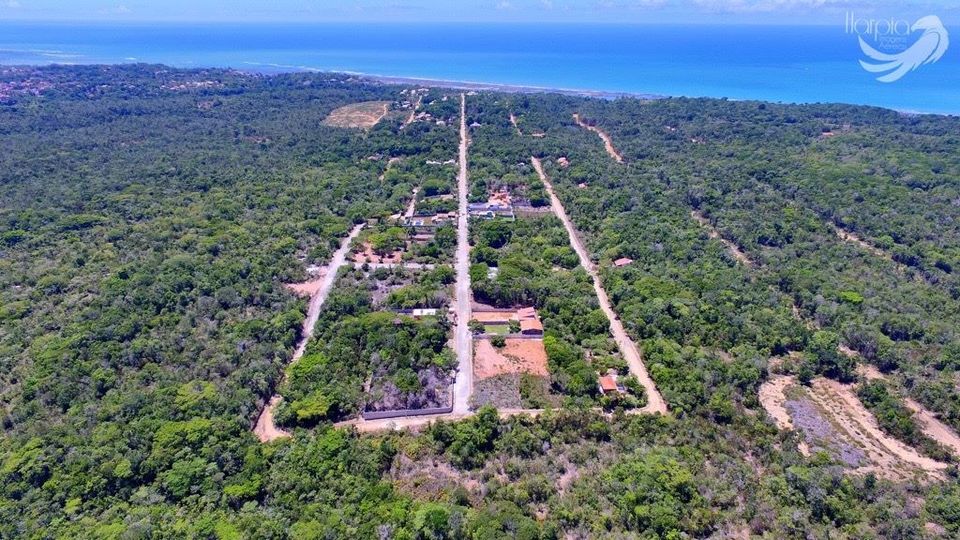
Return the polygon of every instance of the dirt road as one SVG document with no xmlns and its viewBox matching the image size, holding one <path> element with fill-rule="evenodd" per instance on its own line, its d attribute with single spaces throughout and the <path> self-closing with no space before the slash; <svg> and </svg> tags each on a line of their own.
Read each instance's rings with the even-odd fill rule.
<svg viewBox="0 0 960 540">
<path fill-rule="evenodd" d="M 578 125 L 595 133 L 602 139 L 607 153 L 619 163 L 623 163 L 624 159 L 614 146 L 612 140 L 609 135 L 595 126 L 590 125 L 583 121 L 578 113 L 574 113 L 573 118 Z"/>
<path fill-rule="evenodd" d="M 948 465 L 919 454 L 915 449 L 888 435 L 881 430 L 874 416 L 865 408 L 856 395 L 853 385 L 843 384 L 833 380 L 819 377 L 812 382 L 810 394 L 814 401 L 831 415 L 835 424 L 861 445 L 875 466 L 863 468 L 863 472 L 873 471 L 880 475 L 891 474 L 906 474 L 905 468 L 914 468 L 938 478 L 942 477 L 941 471 Z"/>
<path fill-rule="evenodd" d="M 645 389 L 648 404 L 641 410 L 645 412 L 667 414 L 667 406 L 645 368 L 641 354 L 635 343 L 630 339 L 618 317 L 612 309 L 608 296 L 603 288 L 597 270 L 565 210 L 545 172 L 539 159 L 531 156 L 531 162 L 543 183 L 550 197 L 553 210 L 563 223 L 568 233 L 571 245 L 580 259 L 581 264 L 592 278 L 601 309 L 606 315 L 610 323 L 610 330 L 618 346 L 632 373 Z"/>
<path fill-rule="evenodd" d="M 935 414 L 911 398 L 904 396 L 903 401 L 905 406 L 913 412 L 922 432 L 928 437 L 950 449 L 956 456 L 960 458 L 960 435 L 949 426 L 940 421 Z M 857 373 L 866 380 L 884 380 L 888 379 L 875 366 L 865 363 L 860 363 L 857 368 Z M 859 357 L 858 353 L 842 346 L 848 356 Z"/>
<path fill-rule="evenodd" d="M 518 125 L 515 115 L 511 112 L 509 115 L 509 119 L 512 125 L 515 129 L 517 133 L 517 135 L 522 137 L 523 135 L 522 131 L 521 130 Z"/>
<path fill-rule="evenodd" d="M 340 246 L 324 269 L 323 280 L 319 288 L 310 300 L 306 318 L 303 324 L 300 339 L 289 364 L 294 364 L 301 358 L 312 335 L 322 306 L 331 291 L 340 267 L 344 265 L 352 242 L 363 228 L 364 224 L 360 224 L 355 226 L 342 241 Z M 282 398 L 278 395 L 274 395 L 262 411 L 254 428 L 254 432 L 261 442 L 268 442 L 277 438 L 291 436 L 288 432 L 281 430 L 274 425 L 273 412 L 279 404 Z"/>
<path fill-rule="evenodd" d="M 410 219 L 414 214 L 417 200 L 417 196 L 419 192 L 420 188 L 419 187 L 415 187 L 412 192 L 412 196 L 407 208 L 403 216 Z"/>
<path fill-rule="evenodd" d="M 405 429 L 411 429 L 415 430 L 424 427 L 441 420 L 448 422 L 463 420 L 472 417 L 476 413 L 470 412 L 462 414 L 454 413 L 416 416 L 407 416 L 388 419 L 366 420 L 359 418 L 337 423 L 333 426 L 342 428 L 353 426 L 360 432 L 394 431 Z M 513 416 L 526 415 L 535 418 L 543 413 L 546 409 L 500 409 L 497 414 L 502 420 Z"/>
<path fill-rule="evenodd" d="M 422 103 L 423 95 L 418 93 L 416 101 L 413 106 L 411 112 L 405 120 L 402 127 L 406 127 L 414 122 L 416 118 L 416 114 Z"/>
<path fill-rule="evenodd" d="M 454 387 L 454 415 L 462 415 L 469 412 L 469 402 L 473 387 L 472 342 L 468 325 L 471 314 L 471 299 L 469 269 L 468 206 L 468 182 L 467 159 L 468 135 L 465 111 L 465 95 L 461 94 L 460 142 L 459 151 L 458 195 L 459 202 L 457 232 L 456 269 L 456 294 L 455 305 L 456 311 L 455 344 L 458 361 L 458 370 Z"/>
<path fill-rule="evenodd" d="M 753 266 L 752 262 L 746 254 L 742 252 L 738 246 L 732 242 L 722 237 L 709 221 L 702 213 L 695 211 L 690 212 L 691 217 L 707 230 L 708 238 L 719 240 L 726 247 L 734 259 L 749 267 Z"/>
<path fill-rule="evenodd" d="M 921 472 L 934 478 L 942 478 L 946 464 L 921 455 L 913 448 L 892 437 L 881 430 L 874 416 L 865 408 L 856 395 L 855 386 L 820 377 L 815 378 L 809 387 L 801 387 L 794 376 L 774 376 L 759 389 L 759 400 L 780 429 L 796 429 L 795 425 L 785 405 L 787 387 L 801 388 L 803 397 L 798 399 L 809 401 L 818 409 L 834 431 L 835 436 L 862 451 L 869 464 L 860 466 L 854 470 L 861 473 L 874 472 L 878 475 L 895 480 L 905 480 L 911 478 L 915 472 Z M 810 456 L 810 448 L 803 442 L 800 451 Z"/>
</svg>

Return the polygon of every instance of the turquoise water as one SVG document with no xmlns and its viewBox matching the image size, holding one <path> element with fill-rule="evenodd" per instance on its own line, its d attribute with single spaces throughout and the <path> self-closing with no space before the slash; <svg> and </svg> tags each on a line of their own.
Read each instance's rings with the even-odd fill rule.
<svg viewBox="0 0 960 540">
<path fill-rule="evenodd" d="M 835 26 L 581 25 L 438 24 L 192 25 L 89 25 L 0 23 L 0 64 L 99 63 L 149 62 L 184 67 L 231 67 L 250 70 L 275 71 L 307 69 L 345 71 L 382 75 L 647 94 L 720 97 L 788 102 L 837 102 L 875 105 L 909 111 L 960 114 L 960 63 L 956 51 L 949 50 L 939 62 L 923 66 L 893 84 L 880 83 L 858 65 L 861 54 L 856 37 L 846 33 L 841 19 Z"/>
</svg>

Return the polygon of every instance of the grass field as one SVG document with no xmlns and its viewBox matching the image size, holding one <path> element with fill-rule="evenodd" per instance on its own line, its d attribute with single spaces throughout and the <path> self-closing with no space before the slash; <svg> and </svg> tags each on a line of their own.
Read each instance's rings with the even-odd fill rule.
<svg viewBox="0 0 960 540">
<path fill-rule="evenodd" d="M 509 325 L 501 324 L 489 324 L 485 326 L 485 330 L 487 334 L 500 335 L 506 335 L 510 333 L 510 329 Z"/>
</svg>

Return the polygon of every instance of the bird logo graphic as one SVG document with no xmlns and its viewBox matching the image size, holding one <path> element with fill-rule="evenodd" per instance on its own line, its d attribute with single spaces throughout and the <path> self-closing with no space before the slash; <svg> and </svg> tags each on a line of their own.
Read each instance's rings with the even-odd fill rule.
<svg viewBox="0 0 960 540">
<path fill-rule="evenodd" d="M 863 38 L 858 36 L 861 49 L 865 55 L 877 63 L 860 60 L 861 66 L 870 73 L 886 73 L 877 77 L 878 82 L 893 83 L 920 66 L 938 61 L 945 53 L 949 45 L 949 34 L 938 16 L 923 16 L 910 27 L 911 33 L 923 31 L 922 35 L 908 48 L 896 54 L 889 54 L 878 51 L 866 43 Z"/>
</svg>

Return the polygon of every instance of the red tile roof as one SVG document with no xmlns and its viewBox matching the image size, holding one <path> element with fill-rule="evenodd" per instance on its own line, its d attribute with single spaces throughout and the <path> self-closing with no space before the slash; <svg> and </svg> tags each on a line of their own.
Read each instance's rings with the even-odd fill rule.
<svg viewBox="0 0 960 540">
<path fill-rule="evenodd" d="M 612 376 L 608 375 L 604 375 L 599 377 L 599 383 L 601 388 L 603 392 L 614 392 L 618 391 L 618 387 L 615 381 Z"/>
<path fill-rule="evenodd" d="M 537 314 L 535 308 L 531 307 L 524 307 L 526 308 L 521 308 L 517 310 L 517 318 L 521 320 L 525 319 L 536 318 Z"/>
<path fill-rule="evenodd" d="M 542 323 L 537 319 L 524 319 L 520 321 L 521 332 L 534 331 L 542 332 L 543 328 Z"/>
</svg>

